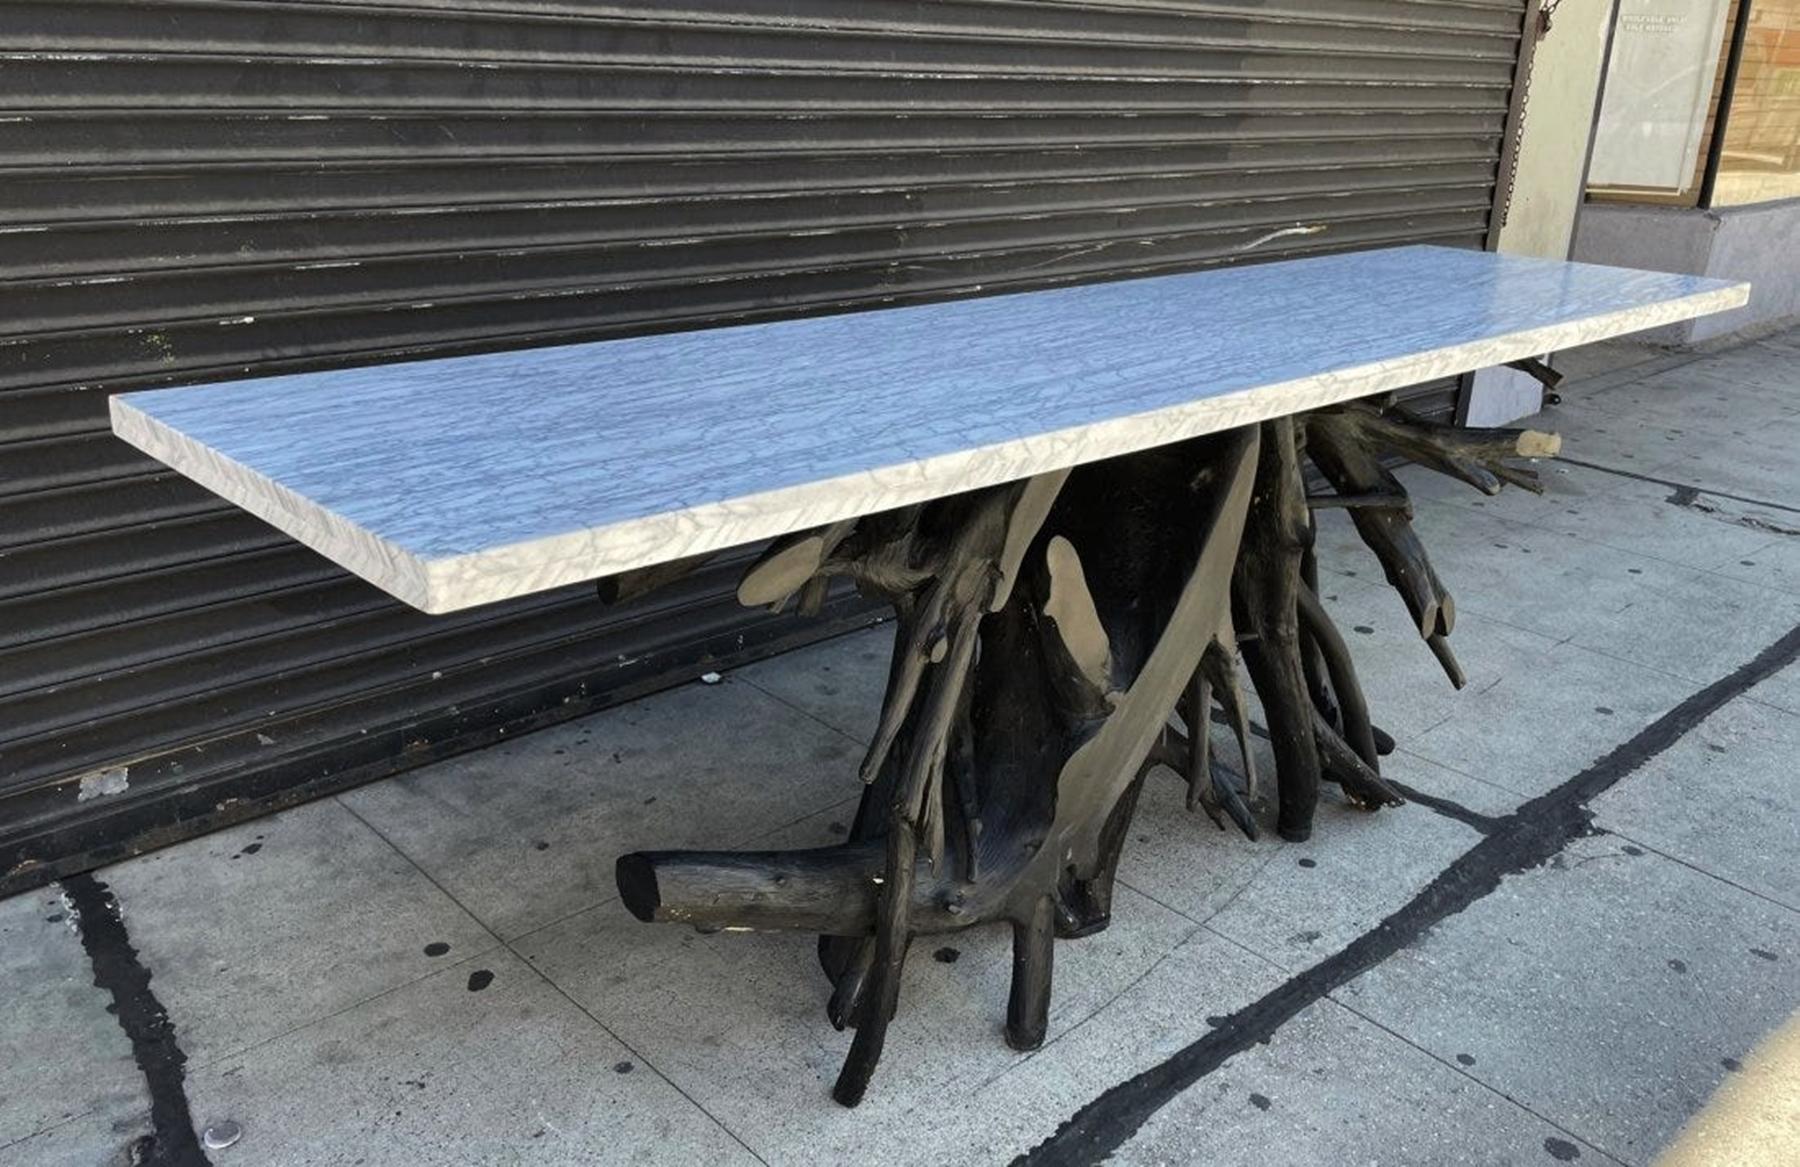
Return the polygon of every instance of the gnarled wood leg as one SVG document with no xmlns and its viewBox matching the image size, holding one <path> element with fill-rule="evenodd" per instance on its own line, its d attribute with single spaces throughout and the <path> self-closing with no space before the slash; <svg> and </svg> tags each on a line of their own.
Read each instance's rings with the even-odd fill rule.
<svg viewBox="0 0 1800 1167">
<path fill-rule="evenodd" d="M 832 848 L 774 853 L 641 852 L 618 861 L 624 903 L 638 917 L 716 927 L 796 929 L 822 933 L 821 960 L 834 982 L 831 1016 L 857 1030 L 833 1097 L 852 1106 L 863 1096 L 896 1009 L 905 954 L 913 937 L 1002 921 L 1014 929 L 1015 961 L 1006 1035 L 1020 1049 L 1041 1043 L 1047 1016 L 1054 938 L 1104 926 L 1112 879 L 1142 773 L 1209 648 L 1231 644 L 1230 581 L 1256 472 L 1260 436 L 1253 428 L 944 500 L 784 540 L 748 572 L 739 595 L 750 603 L 776 603 L 822 577 L 841 574 L 893 603 L 898 619 L 888 694 L 863 773 L 869 785 L 849 840 Z"/>
<path fill-rule="evenodd" d="M 1554 435 L 1514 429 L 1459 429 L 1419 419 L 1396 407 L 1361 402 L 1263 423 L 1263 452 L 1233 588 L 1237 624 L 1244 634 L 1243 656 L 1265 713 L 1277 774 L 1279 834 L 1293 841 L 1309 837 L 1320 779 L 1337 783 L 1352 802 L 1373 809 L 1403 801 L 1379 775 L 1379 758 L 1393 750 L 1393 741 L 1374 725 L 1347 646 L 1319 600 L 1314 510 L 1345 507 L 1408 608 L 1421 635 L 1455 686 L 1463 685 L 1463 674 L 1448 644 L 1456 608 L 1411 524 L 1411 504 L 1400 481 L 1384 466 L 1383 455 L 1398 453 L 1492 494 L 1507 482 L 1539 490 L 1535 474 L 1510 460 L 1553 455 L 1560 445 Z M 1254 823 L 1232 784 L 1211 765 L 1205 735 L 1189 737 L 1171 727 L 1152 759 L 1186 775 L 1191 799 L 1222 825 L 1221 808 L 1254 839 Z M 1207 720 L 1215 692 L 1243 738 L 1242 721 L 1220 676 L 1236 678 L 1228 653 L 1208 653 L 1181 708 L 1184 726 Z M 1336 494 L 1307 497 L 1302 488 L 1304 462 L 1309 459 L 1336 489 Z"/>
<path fill-rule="evenodd" d="M 1358 403 L 808 531 L 776 542 L 745 576 L 738 595 L 747 604 L 817 606 L 829 577 L 846 577 L 896 610 L 894 657 L 878 728 L 861 769 L 867 787 L 847 842 L 832 847 L 784 852 L 646 852 L 621 857 L 616 873 L 626 907 L 641 919 L 686 922 L 700 927 L 817 931 L 832 1024 L 857 1030 L 833 1096 L 851 1107 L 863 1097 L 898 1005 L 902 969 L 912 938 L 994 922 L 1012 927 L 1015 959 L 1005 1036 L 1017 1049 L 1035 1048 L 1045 1037 L 1056 939 L 1086 935 L 1107 926 L 1117 865 L 1146 774 L 1165 766 L 1186 777 L 1189 804 L 1256 837 L 1254 768 L 1246 703 L 1237 681 L 1238 632 L 1274 746 L 1282 837 L 1307 838 L 1321 778 L 1369 809 L 1402 801 L 1377 770 L 1393 743 L 1374 727 L 1347 646 L 1319 600 L 1311 507 L 1345 505 L 1454 682 L 1461 678 L 1445 642 L 1455 609 L 1412 530 L 1406 493 L 1379 458 L 1394 449 L 1487 490 L 1533 478 L 1504 459 L 1555 452 L 1555 439 L 1525 431 L 1459 431 Z M 1247 766 L 1242 787 L 1211 758 L 1210 729 L 1215 702 L 1238 738 Z M 684 571 L 682 565 L 623 578 L 612 590 L 628 596 Z M 1303 459 L 1310 458 L 1339 493 L 1308 499 L 1302 487 Z"/>
<path fill-rule="evenodd" d="M 1455 602 L 1437 575 L 1412 524 L 1412 507 L 1403 485 L 1382 463 L 1383 453 L 1397 453 L 1427 467 L 1460 479 L 1491 496 L 1507 482 L 1538 492 L 1542 489 L 1533 471 L 1508 464 L 1510 459 L 1554 456 L 1561 447 L 1556 435 L 1521 429 L 1460 429 L 1416 418 L 1399 409 L 1359 402 L 1307 415 L 1307 455 L 1338 492 L 1337 500 L 1348 507 L 1358 534 L 1382 564 L 1388 583 L 1399 593 L 1421 635 L 1456 689 L 1465 685 L 1464 673 L 1447 643 L 1455 620 Z"/>
</svg>

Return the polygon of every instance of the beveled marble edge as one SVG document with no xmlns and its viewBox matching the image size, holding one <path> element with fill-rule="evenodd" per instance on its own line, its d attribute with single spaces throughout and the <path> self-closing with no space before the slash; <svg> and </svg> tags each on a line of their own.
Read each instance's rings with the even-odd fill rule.
<svg viewBox="0 0 1800 1167">
<path fill-rule="evenodd" d="M 1740 283 L 1662 302 L 1226 394 L 1140 414 L 585 530 L 570 532 L 440 559 L 422 559 L 132 407 L 116 395 L 111 400 L 112 427 L 118 436 L 387 592 L 428 613 L 441 614 L 618 573 L 1140 450 L 1738 307 L 1748 301 L 1749 285 Z"/>
<path fill-rule="evenodd" d="M 322 507 L 280 483 L 138 410 L 118 394 L 109 399 L 111 428 L 118 437 L 379 588 L 421 610 L 440 614 L 487 601 L 445 604 L 430 591 L 428 563 L 335 512 Z"/>
</svg>

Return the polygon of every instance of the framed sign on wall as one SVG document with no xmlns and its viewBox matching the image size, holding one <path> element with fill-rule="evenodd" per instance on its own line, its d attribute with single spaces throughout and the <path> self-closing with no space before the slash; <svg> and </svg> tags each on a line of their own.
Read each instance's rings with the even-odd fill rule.
<svg viewBox="0 0 1800 1167">
<path fill-rule="evenodd" d="M 1730 0 L 1620 0 L 1588 182 L 1595 186 L 1645 188 L 1680 193 L 1692 184 L 1697 168 Z"/>
</svg>

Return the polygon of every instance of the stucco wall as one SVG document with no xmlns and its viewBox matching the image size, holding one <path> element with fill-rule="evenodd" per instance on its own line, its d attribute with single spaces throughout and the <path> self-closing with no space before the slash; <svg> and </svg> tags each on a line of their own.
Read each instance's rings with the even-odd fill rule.
<svg viewBox="0 0 1800 1167">
<path fill-rule="evenodd" d="M 1645 340 L 1680 348 L 1738 333 L 1756 332 L 1800 314 L 1800 199 L 1753 206 L 1707 210 L 1596 203 L 1585 205 L 1576 225 L 1573 258 L 1582 261 L 1744 280 L 1754 285 L 1749 303 L 1743 308 L 1642 334 Z"/>
</svg>

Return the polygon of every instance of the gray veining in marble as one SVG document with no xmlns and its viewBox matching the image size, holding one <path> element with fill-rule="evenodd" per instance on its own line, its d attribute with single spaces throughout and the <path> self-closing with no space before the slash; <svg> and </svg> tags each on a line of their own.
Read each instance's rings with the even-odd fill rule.
<svg viewBox="0 0 1800 1167">
<path fill-rule="evenodd" d="M 451 611 L 1005 481 L 1727 309 L 1746 302 L 1747 284 L 1426 246 L 1412 246 L 808 319 L 130 394 L 112 398 L 113 429 L 124 439 L 405 601 L 432 613 Z"/>
</svg>

